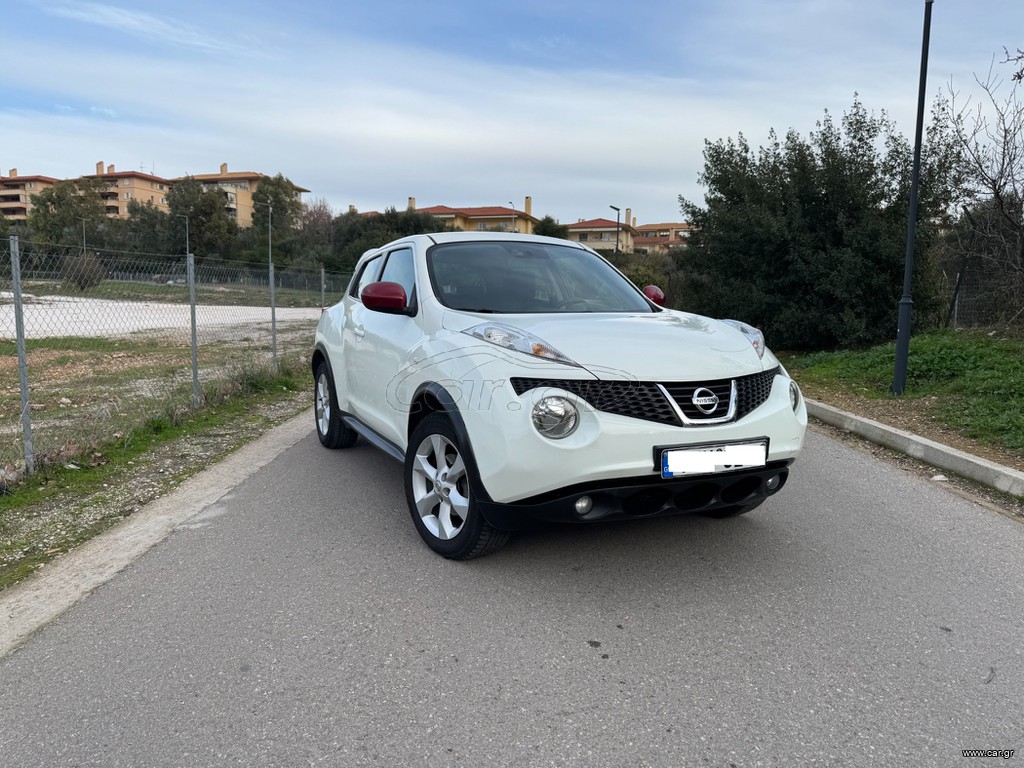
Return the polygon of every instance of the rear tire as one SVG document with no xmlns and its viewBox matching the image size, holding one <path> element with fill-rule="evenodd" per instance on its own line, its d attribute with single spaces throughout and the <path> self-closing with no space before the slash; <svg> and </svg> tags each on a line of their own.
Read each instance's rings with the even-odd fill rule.
<svg viewBox="0 0 1024 768">
<path fill-rule="evenodd" d="M 427 416 L 413 431 L 406 454 L 404 476 L 407 501 L 414 524 L 423 541 L 438 554 L 452 560 L 467 560 L 494 552 L 507 542 L 510 534 L 494 528 L 486 522 L 477 505 L 474 490 L 478 485 L 474 470 L 466 461 L 466 453 L 449 419 L 442 413 L 434 413 Z"/>
<path fill-rule="evenodd" d="M 315 375 L 314 390 L 315 420 L 318 437 L 322 445 L 331 449 L 348 448 L 355 444 L 359 435 L 342 421 L 327 361 L 321 361 L 317 367 Z"/>
</svg>

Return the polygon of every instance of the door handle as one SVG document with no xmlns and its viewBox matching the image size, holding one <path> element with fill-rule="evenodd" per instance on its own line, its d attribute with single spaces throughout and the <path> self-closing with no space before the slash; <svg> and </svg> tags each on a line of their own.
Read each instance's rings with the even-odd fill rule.
<svg viewBox="0 0 1024 768">
<path fill-rule="evenodd" d="M 365 330 L 362 325 L 358 325 L 354 327 L 354 334 L 358 339 L 362 339 L 365 335 Z"/>
</svg>

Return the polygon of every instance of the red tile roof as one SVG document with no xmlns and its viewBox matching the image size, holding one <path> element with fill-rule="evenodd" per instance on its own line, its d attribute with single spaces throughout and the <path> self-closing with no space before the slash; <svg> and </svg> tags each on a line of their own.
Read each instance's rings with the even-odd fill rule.
<svg viewBox="0 0 1024 768">
<path fill-rule="evenodd" d="M 601 218 L 573 223 L 568 225 L 570 230 L 581 229 L 602 229 L 609 228 L 614 229 L 617 227 L 624 229 L 628 228 L 625 223 L 618 223 L 612 220 Z"/>
<path fill-rule="evenodd" d="M 0 182 L 8 182 L 13 181 L 17 182 L 26 181 L 41 181 L 53 183 L 58 183 L 60 179 L 42 175 L 30 175 L 4 176 L 0 175 Z"/>
<path fill-rule="evenodd" d="M 520 218 L 529 218 L 535 220 L 533 216 L 529 215 L 522 211 L 506 207 L 495 206 L 485 207 L 465 207 L 455 208 L 443 205 L 424 208 L 417 208 L 416 212 L 439 216 L 447 216 L 462 215 L 468 218 L 508 218 L 514 215 Z"/>
<path fill-rule="evenodd" d="M 127 177 L 138 178 L 168 184 L 172 182 L 168 179 L 142 172 L 130 171 L 123 171 L 119 172 L 114 172 L 98 174 L 87 174 L 82 178 L 96 178 L 100 179 L 119 178 L 123 178 Z"/>
</svg>

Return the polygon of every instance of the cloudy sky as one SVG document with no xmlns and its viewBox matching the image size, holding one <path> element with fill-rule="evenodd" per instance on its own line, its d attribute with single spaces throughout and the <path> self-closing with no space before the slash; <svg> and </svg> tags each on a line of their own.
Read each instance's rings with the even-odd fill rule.
<svg viewBox="0 0 1024 768">
<path fill-rule="evenodd" d="M 260 0 L 2 0 L 4 66 L 0 72 L 0 169 L 65 178 L 93 172 L 97 161 L 165 176 L 215 172 L 223 161 L 232 169 L 284 174 L 339 210 L 403 208 L 411 195 L 419 205 L 506 205 L 532 195 L 535 215 L 567 221 L 615 215 L 608 205 L 631 208 L 639 224 L 679 220 L 678 195 L 700 200 L 703 141 L 744 133 L 754 146 L 765 142 L 770 128 L 808 133 L 826 109 L 839 116 L 858 94 L 869 111 L 887 110 L 907 136 L 913 135 L 924 13 L 924 0 L 522 0 L 498 3 L 487 0 L 295 0 L 285 3 Z M 1017 0 L 934 0 L 928 90 L 930 97 L 951 84 L 965 95 L 1004 51 L 1024 46 L 1024 4 Z"/>
</svg>

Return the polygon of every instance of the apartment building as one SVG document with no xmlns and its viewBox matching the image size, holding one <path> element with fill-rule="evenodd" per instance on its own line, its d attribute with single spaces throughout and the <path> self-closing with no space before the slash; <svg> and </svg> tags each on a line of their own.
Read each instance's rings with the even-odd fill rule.
<svg viewBox="0 0 1024 768">
<path fill-rule="evenodd" d="M 37 175 L 19 176 L 17 168 L 11 168 L 7 176 L 0 175 L 0 214 L 10 220 L 26 220 L 32 208 L 31 197 L 61 181 L 52 177 Z"/>
<path fill-rule="evenodd" d="M 234 218 L 240 227 L 247 227 L 251 225 L 254 207 L 253 202 L 253 195 L 262 180 L 268 178 L 265 174 L 251 171 L 229 171 L 228 163 L 222 163 L 217 174 L 197 174 L 172 180 L 181 181 L 190 177 L 207 188 L 222 190 L 226 196 L 226 207 L 228 214 Z M 311 191 L 293 184 L 295 198 L 301 202 L 301 195 Z"/>
<path fill-rule="evenodd" d="M 636 228 L 637 232 L 634 242 L 635 250 L 641 253 L 667 253 L 670 248 L 685 246 L 691 230 L 690 224 L 683 222 L 673 222 L 642 225 Z"/>
<path fill-rule="evenodd" d="M 514 208 L 514 204 L 509 200 L 509 207 L 497 206 L 455 208 L 443 205 L 439 205 L 423 208 L 416 208 L 416 198 L 408 197 L 408 210 L 429 214 L 445 222 L 447 228 L 464 231 L 500 231 L 517 232 L 521 234 L 532 234 L 535 226 L 540 221 L 532 215 L 532 197 L 525 196 L 523 210 Z"/>
<path fill-rule="evenodd" d="M 104 202 L 106 214 L 110 217 L 125 218 L 128 214 L 128 204 L 132 200 L 142 204 L 151 203 L 160 210 L 168 213 L 167 194 L 172 184 L 170 180 L 140 171 L 117 171 L 113 164 L 104 167 L 104 162 L 96 162 L 96 173 L 84 176 L 84 178 L 96 179 L 106 184 L 101 196 Z"/>
<path fill-rule="evenodd" d="M 637 232 L 631 210 L 626 208 L 624 221 L 619 222 L 605 218 L 598 218 L 587 220 L 581 219 L 577 222 L 568 225 L 570 240 L 583 243 L 594 249 L 605 250 L 617 250 L 621 252 L 630 253 L 634 252 L 634 243 Z"/>
<path fill-rule="evenodd" d="M 105 186 L 101 193 L 107 216 L 125 218 L 128 214 L 128 205 L 131 199 L 143 204 L 148 203 L 165 212 L 169 211 L 167 196 L 174 183 L 189 177 L 170 179 L 139 171 L 118 171 L 114 165 L 106 165 L 101 161 L 96 163 L 95 173 L 81 177 L 100 181 Z M 227 212 L 243 227 L 251 226 L 253 207 L 252 196 L 262 179 L 268 178 L 265 174 L 254 172 L 229 172 L 227 163 L 220 165 L 220 172 L 215 174 L 202 174 L 191 177 L 207 188 L 221 189 L 224 193 Z M 11 169 L 8 176 L 0 175 L 0 213 L 12 220 L 26 220 L 32 208 L 31 197 L 63 180 L 42 175 L 20 176 L 17 169 Z M 301 194 L 311 191 L 293 184 L 295 197 L 301 201 Z"/>
</svg>

